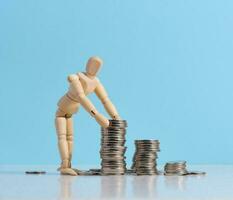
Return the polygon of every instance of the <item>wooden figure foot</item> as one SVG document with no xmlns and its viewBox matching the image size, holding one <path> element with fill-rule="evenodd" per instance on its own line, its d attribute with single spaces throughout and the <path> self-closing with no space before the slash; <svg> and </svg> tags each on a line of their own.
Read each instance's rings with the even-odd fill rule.
<svg viewBox="0 0 233 200">
<path fill-rule="evenodd" d="M 76 176 L 79 175 L 75 172 L 76 171 L 71 168 L 62 168 L 61 167 L 60 172 L 62 175 L 67 175 Z"/>
</svg>

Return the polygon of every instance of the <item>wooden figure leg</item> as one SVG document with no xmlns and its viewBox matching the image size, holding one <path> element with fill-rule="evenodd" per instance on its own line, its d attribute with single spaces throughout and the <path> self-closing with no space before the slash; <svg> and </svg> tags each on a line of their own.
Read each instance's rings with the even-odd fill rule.
<svg viewBox="0 0 233 200">
<path fill-rule="evenodd" d="M 69 148 L 67 140 L 67 119 L 64 117 L 56 117 L 55 124 L 56 122 L 56 128 L 58 139 L 58 146 L 60 154 L 61 159 L 62 161 L 60 170 L 61 174 L 73 175 L 77 175 L 77 173 L 73 170 L 70 167 L 69 150 Z"/>
<path fill-rule="evenodd" d="M 67 136 L 68 150 L 69 154 L 70 168 L 71 166 L 72 155 L 73 149 L 73 131 L 74 133 L 73 128 L 73 119 L 70 117 L 66 119 L 67 127 Z"/>
</svg>

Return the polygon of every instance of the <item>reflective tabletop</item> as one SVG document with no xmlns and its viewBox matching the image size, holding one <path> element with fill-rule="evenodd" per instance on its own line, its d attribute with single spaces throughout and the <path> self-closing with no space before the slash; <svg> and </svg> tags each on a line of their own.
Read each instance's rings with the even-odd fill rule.
<svg viewBox="0 0 233 200">
<path fill-rule="evenodd" d="M 20 199 L 25 200 L 31 199 L 35 200 L 40 199 L 50 200 L 57 199 L 63 200 L 86 199 L 158 199 L 187 200 L 210 199 L 212 200 L 219 199 L 223 200 L 228 199 L 233 199 L 233 165 L 210 165 L 188 166 L 188 169 L 205 171 L 208 174 L 200 176 L 166 176 L 162 175 L 154 176 L 136 176 L 132 175 L 118 176 L 78 176 L 74 177 L 70 176 L 61 176 L 56 170 L 56 166 L 6 166 L 2 165 L 0 168 L 0 200 L 6 200 Z M 28 175 L 24 172 L 28 170 L 45 170 L 47 173 L 43 175 Z M 88 169 L 92 167 L 84 167 L 80 169 Z"/>
</svg>

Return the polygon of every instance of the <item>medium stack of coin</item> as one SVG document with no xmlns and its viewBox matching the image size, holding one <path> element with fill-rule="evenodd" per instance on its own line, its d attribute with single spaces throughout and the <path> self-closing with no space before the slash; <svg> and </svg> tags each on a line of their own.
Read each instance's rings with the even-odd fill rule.
<svg viewBox="0 0 233 200">
<path fill-rule="evenodd" d="M 125 174 L 126 168 L 125 155 L 126 149 L 125 144 L 126 140 L 125 139 L 127 123 L 125 120 L 109 120 L 110 124 L 108 128 L 101 128 L 101 135 L 102 133 L 101 142 L 101 146 L 100 155 L 102 160 L 101 165 L 101 173 L 104 175 L 121 175 Z"/>
<path fill-rule="evenodd" d="M 137 175 L 153 175 L 158 174 L 157 167 L 156 158 L 157 160 L 157 152 L 160 151 L 159 144 L 160 144 L 158 140 L 135 140 L 135 144 L 136 150 L 134 154 L 133 160 L 133 164 L 131 168 L 134 170 Z"/>
<path fill-rule="evenodd" d="M 173 161 L 171 162 L 167 162 L 164 167 L 164 175 L 184 175 L 188 174 L 188 171 L 186 169 L 186 161 Z"/>
</svg>

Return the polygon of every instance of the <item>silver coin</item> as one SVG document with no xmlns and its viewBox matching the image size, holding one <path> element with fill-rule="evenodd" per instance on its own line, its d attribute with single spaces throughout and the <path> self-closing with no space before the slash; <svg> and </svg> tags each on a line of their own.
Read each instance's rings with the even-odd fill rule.
<svg viewBox="0 0 233 200">
<path fill-rule="evenodd" d="M 110 135 L 114 136 L 115 135 L 124 136 L 126 133 L 127 132 L 123 129 L 118 129 L 120 130 L 117 129 L 115 130 L 103 130 L 101 131 L 102 135 Z"/>
<path fill-rule="evenodd" d="M 103 159 L 101 162 L 101 164 L 110 164 L 114 165 L 121 164 L 125 164 L 125 163 L 124 159 L 119 160 L 121 159 L 115 160 L 111 160 Z"/>
<path fill-rule="evenodd" d="M 113 144 L 109 144 L 109 146 L 104 146 L 104 145 L 100 148 L 103 149 L 109 149 L 112 150 L 110 149 L 122 150 L 126 150 L 127 148 L 127 147 Z"/>
<path fill-rule="evenodd" d="M 122 155 L 112 155 L 111 159 L 109 155 L 101 155 L 101 157 L 102 161 L 106 161 L 111 160 L 112 161 L 117 160 L 115 161 L 120 160 L 125 160 L 125 158 L 124 154 Z"/>
<path fill-rule="evenodd" d="M 97 169 L 93 168 L 88 170 L 90 171 L 97 172 L 101 172 L 101 169 Z"/>
<path fill-rule="evenodd" d="M 158 156 L 157 157 L 157 152 L 159 152 L 160 151 L 159 142 L 158 140 L 135 140 L 135 146 L 136 150 L 133 157 L 133 163 L 131 167 L 132 171 L 133 169 L 137 175 L 157 175 L 158 173 L 157 168 L 157 164 L 156 160 Z"/>
<path fill-rule="evenodd" d="M 110 123 L 108 128 L 101 128 L 101 139 L 100 158 L 102 159 L 101 164 L 101 174 L 104 175 L 119 175 L 124 174 L 126 170 L 125 155 L 126 149 L 125 145 L 126 139 L 125 141 L 126 130 L 127 124 L 125 120 L 109 120 Z"/>
<path fill-rule="evenodd" d="M 168 176 L 177 175 L 175 176 L 180 176 L 187 175 L 188 173 L 187 169 L 186 168 L 186 161 L 169 161 L 171 162 L 167 162 L 164 167 L 164 175 Z"/>
<path fill-rule="evenodd" d="M 126 173 L 129 174 L 135 174 L 135 170 L 131 169 L 126 169 Z"/>
<path fill-rule="evenodd" d="M 181 161 L 170 161 L 165 164 L 169 165 L 182 165 L 186 164 L 186 161 L 185 161 L 179 160 Z"/>
<path fill-rule="evenodd" d="M 188 170 L 187 175 L 205 175 L 206 173 L 207 172 L 197 171 L 189 171 Z"/>
<path fill-rule="evenodd" d="M 37 175 L 40 174 L 46 174 L 46 171 L 27 171 L 24 173 L 29 174 Z"/>
<path fill-rule="evenodd" d="M 175 173 L 164 173 L 165 176 L 182 176 L 187 175 L 187 172 L 179 172 Z"/>
<path fill-rule="evenodd" d="M 113 123 L 109 125 L 109 128 L 125 128 L 128 126 L 126 124 L 118 123 L 114 123 L 113 125 Z"/>
<path fill-rule="evenodd" d="M 101 153 L 101 157 L 110 157 L 108 156 L 117 157 L 121 157 L 121 156 L 125 157 L 124 154 L 124 152 L 120 153 L 106 152 L 99 152 Z"/>
<path fill-rule="evenodd" d="M 104 155 L 112 154 L 119 155 L 123 155 L 125 152 L 125 150 L 120 150 L 108 149 L 104 149 L 106 150 L 101 150 L 100 153 Z"/>
<path fill-rule="evenodd" d="M 116 123 L 119 124 L 123 124 L 127 125 L 127 121 L 125 120 L 120 120 L 111 119 L 109 120 L 110 124 L 111 125 Z"/>
<path fill-rule="evenodd" d="M 78 175 L 83 176 L 89 176 L 94 175 L 94 172 L 93 172 L 89 170 L 78 170 Z"/>
<path fill-rule="evenodd" d="M 126 129 L 121 127 L 116 127 L 118 126 L 115 127 L 101 128 L 102 133 L 103 132 L 107 132 L 109 131 L 112 132 L 110 131 L 115 132 L 126 132 Z"/>
</svg>

